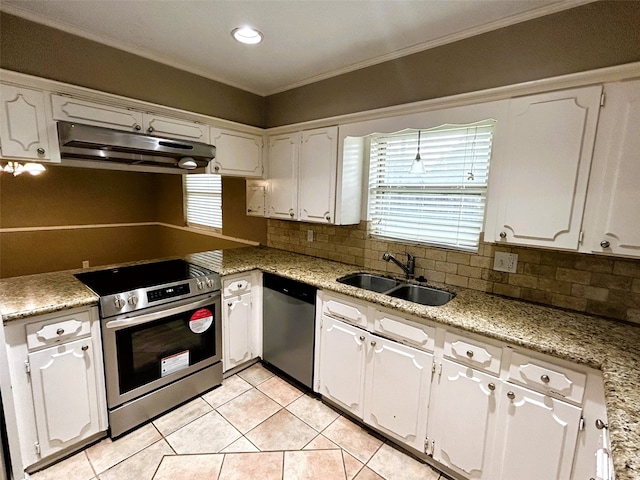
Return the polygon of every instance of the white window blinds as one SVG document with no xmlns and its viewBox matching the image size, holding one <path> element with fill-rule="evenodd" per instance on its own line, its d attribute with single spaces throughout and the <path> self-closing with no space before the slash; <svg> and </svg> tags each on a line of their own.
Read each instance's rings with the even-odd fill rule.
<svg viewBox="0 0 640 480">
<path fill-rule="evenodd" d="M 468 250 L 477 250 L 483 222 L 494 122 L 489 120 L 471 125 L 448 125 L 420 131 L 420 160 L 416 160 L 418 149 L 418 130 L 407 130 L 392 134 L 371 135 L 369 191 L 369 215 L 372 235 L 392 239 L 431 244 Z"/>
<path fill-rule="evenodd" d="M 186 210 L 186 221 L 189 226 L 204 226 L 222 229 L 222 189 L 221 176 L 213 174 L 187 174 L 182 177 L 184 177 L 184 183 Z"/>
</svg>

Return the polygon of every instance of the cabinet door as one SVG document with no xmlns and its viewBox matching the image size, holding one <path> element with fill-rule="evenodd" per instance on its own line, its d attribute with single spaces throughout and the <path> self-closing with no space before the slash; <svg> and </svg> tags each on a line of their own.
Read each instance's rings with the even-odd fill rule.
<svg viewBox="0 0 640 480">
<path fill-rule="evenodd" d="M 629 82 L 607 85 L 605 106 L 601 113 L 596 144 L 589 195 L 593 201 L 589 203 L 596 219 L 594 228 L 587 232 L 587 247 L 593 252 L 640 257 L 640 222 L 631 219 L 632 212 L 640 212 L 640 136 L 637 129 L 640 124 L 640 81 Z"/>
<path fill-rule="evenodd" d="M 580 408 L 535 392 L 509 384 L 504 384 L 498 409 L 500 422 L 497 428 L 500 437 L 496 443 L 498 455 L 493 456 L 496 460 L 491 478 L 497 480 L 570 480 L 581 415 Z"/>
<path fill-rule="evenodd" d="M 371 334 L 368 339 L 367 370 L 364 403 L 364 421 L 374 427 L 390 435 L 407 445 L 419 450 L 424 448 L 427 426 L 428 403 L 433 359 L 432 355 Z"/>
<path fill-rule="evenodd" d="M 321 330 L 320 375 L 320 393 L 344 408 L 360 419 L 363 415 L 363 410 L 365 367 L 365 344 L 368 334 L 363 330 L 327 317 L 323 317 Z"/>
<path fill-rule="evenodd" d="M 299 219 L 303 221 L 314 222 L 330 223 L 334 220 L 336 180 L 338 128 L 334 127 L 325 128 L 302 132 L 299 163 L 298 201 Z"/>
<path fill-rule="evenodd" d="M 225 333 L 223 355 L 223 360 L 224 370 L 226 371 L 247 361 L 253 358 L 252 337 L 252 304 L 251 293 L 247 293 L 243 295 L 229 298 L 224 300 L 224 307 L 223 322 Z"/>
<path fill-rule="evenodd" d="M 499 201 L 498 220 L 492 241 L 575 250 L 578 246 L 600 103 L 601 87 L 596 86 L 518 98 L 510 101 L 504 161 L 504 167 L 500 173 L 502 189 L 489 193 Z"/>
<path fill-rule="evenodd" d="M 434 388 L 430 409 L 428 438 L 432 443 L 432 454 L 434 459 L 471 479 L 490 479 L 488 466 L 493 454 L 493 443 L 497 413 L 497 402 L 501 385 L 499 380 L 476 370 L 447 360 L 443 360 L 441 369 L 438 374 Z"/>
<path fill-rule="evenodd" d="M 269 144 L 268 168 L 269 174 L 268 202 L 268 217 L 293 220 L 297 218 L 297 187 L 298 169 L 299 133 L 270 137 Z"/>
<path fill-rule="evenodd" d="M 54 153 L 51 149 L 52 144 L 57 152 L 57 138 L 50 138 L 47 126 L 45 108 L 45 96 L 42 91 L 4 85 L 0 85 L 0 95 L 2 107 L 0 114 L 0 139 L 2 158 L 13 158 L 24 160 L 47 161 L 56 160 Z"/>
<path fill-rule="evenodd" d="M 51 96 L 52 102 L 54 120 L 60 120 L 121 130 L 132 131 L 142 131 L 143 116 L 141 112 L 120 107 L 86 101 L 55 94 Z"/>
<path fill-rule="evenodd" d="M 143 114 L 143 129 L 146 134 L 162 137 L 176 138 L 194 141 L 198 142 L 209 143 L 209 127 L 205 125 L 195 122 L 171 118 L 150 114 Z"/>
<path fill-rule="evenodd" d="M 247 215 L 252 216 L 258 216 L 262 217 L 265 216 L 265 212 L 266 190 L 264 181 L 251 181 L 247 180 L 246 187 L 246 195 Z"/>
<path fill-rule="evenodd" d="M 212 169 L 211 173 L 217 173 L 223 175 L 249 177 L 262 177 L 263 173 L 262 163 L 263 141 L 261 136 L 247 133 L 211 128 L 211 143 L 216 146 L 216 157 L 210 164 Z"/>
<path fill-rule="evenodd" d="M 33 353 L 28 356 L 31 370 L 32 390 L 41 458 L 45 457 L 100 431 L 97 392 L 95 356 L 91 338 L 86 338 Z"/>
</svg>

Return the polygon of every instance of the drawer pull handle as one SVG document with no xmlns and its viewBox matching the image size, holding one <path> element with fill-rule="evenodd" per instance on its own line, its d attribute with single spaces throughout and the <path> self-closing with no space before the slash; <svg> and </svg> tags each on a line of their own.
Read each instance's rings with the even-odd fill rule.
<svg viewBox="0 0 640 480">
<path fill-rule="evenodd" d="M 490 383 L 488 384 L 488 388 L 490 391 L 494 391 L 496 387 L 494 383 Z"/>
<path fill-rule="evenodd" d="M 512 400 L 515 399 L 515 393 L 511 391 L 510 390 L 507 394 L 507 397 Z"/>
<path fill-rule="evenodd" d="M 540 377 L 542 382 L 546 384 L 548 384 L 550 381 L 550 377 L 547 375 L 545 374 Z"/>
<path fill-rule="evenodd" d="M 87 345 L 83 345 L 81 348 L 82 351 L 87 351 L 89 348 L 89 346 Z"/>
<path fill-rule="evenodd" d="M 466 353 L 467 357 L 472 358 L 474 354 L 474 352 L 470 350 L 469 349 Z"/>
<path fill-rule="evenodd" d="M 63 335 L 65 331 L 63 330 L 65 329 L 59 328 L 56 330 L 56 334 L 59 335 Z"/>
</svg>

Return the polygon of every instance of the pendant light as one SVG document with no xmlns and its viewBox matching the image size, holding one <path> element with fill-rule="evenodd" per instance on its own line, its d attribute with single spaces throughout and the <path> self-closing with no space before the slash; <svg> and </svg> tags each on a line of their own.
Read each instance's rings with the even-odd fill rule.
<svg viewBox="0 0 640 480">
<path fill-rule="evenodd" d="M 417 175 L 424 174 L 426 173 L 426 171 L 420 155 L 420 144 L 421 132 L 422 131 L 418 130 L 418 142 L 417 153 L 415 158 L 410 168 L 409 173 Z"/>
</svg>

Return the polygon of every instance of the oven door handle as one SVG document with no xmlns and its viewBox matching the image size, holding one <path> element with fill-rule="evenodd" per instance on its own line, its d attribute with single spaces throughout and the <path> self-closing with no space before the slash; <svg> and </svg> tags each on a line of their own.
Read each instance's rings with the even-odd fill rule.
<svg viewBox="0 0 640 480">
<path fill-rule="evenodd" d="M 209 305 L 216 302 L 215 298 L 207 297 L 208 298 L 180 306 L 152 313 L 136 316 L 113 320 L 106 322 L 105 327 L 109 329 L 117 329 L 125 327 L 130 327 L 142 324 L 185 312 L 197 308 Z"/>
</svg>

